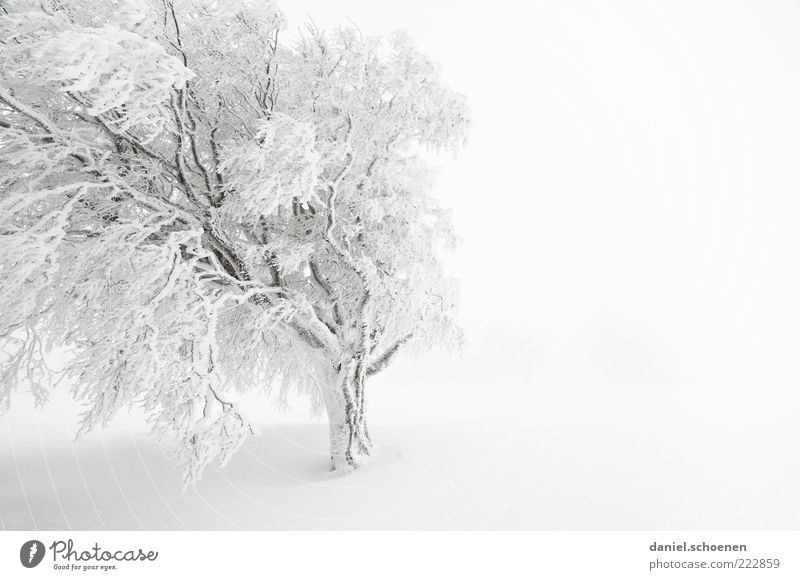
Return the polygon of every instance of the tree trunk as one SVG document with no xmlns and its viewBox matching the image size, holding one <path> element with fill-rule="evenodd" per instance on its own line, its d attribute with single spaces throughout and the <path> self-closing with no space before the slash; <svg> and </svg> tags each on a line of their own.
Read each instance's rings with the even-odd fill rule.
<svg viewBox="0 0 800 580">
<path fill-rule="evenodd" d="M 362 467 L 368 463 L 371 457 L 372 445 L 366 425 L 364 398 L 364 374 L 357 372 L 358 365 L 355 361 L 353 364 L 344 365 L 335 385 L 325 393 L 325 399 L 329 424 L 330 440 L 330 450 L 333 469 L 337 471 L 350 471 Z"/>
</svg>

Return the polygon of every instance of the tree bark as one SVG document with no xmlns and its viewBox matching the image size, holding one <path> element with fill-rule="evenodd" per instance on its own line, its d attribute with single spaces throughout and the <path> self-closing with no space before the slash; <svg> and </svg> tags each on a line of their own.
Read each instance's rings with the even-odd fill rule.
<svg viewBox="0 0 800 580">
<path fill-rule="evenodd" d="M 354 360 L 346 365 L 342 365 L 335 384 L 325 392 L 325 400 L 329 424 L 330 448 L 332 467 L 335 471 L 351 471 L 362 467 L 370 462 L 372 451 L 372 445 L 367 428 L 366 421 L 363 373 L 357 373 L 358 363 Z"/>
</svg>

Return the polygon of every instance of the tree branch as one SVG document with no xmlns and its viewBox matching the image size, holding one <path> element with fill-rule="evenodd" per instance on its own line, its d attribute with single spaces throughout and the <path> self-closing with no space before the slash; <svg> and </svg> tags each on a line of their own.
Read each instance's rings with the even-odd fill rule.
<svg viewBox="0 0 800 580">
<path fill-rule="evenodd" d="M 15 110 L 31 119 L 46 131 L 49 135 L 54 137 L 60 133 L 57 127 L 48 120 L 33 109 L 18 101 L 7 88 L 0 84 L 0 99 Z"/>
<path fill-rule="evenodd" d="M 400 349 L 404 345 L 412 338 L 413 334 L 410 333 L 397 341 L 382 354 L 375 359 L 368 367 L 366 372 L 368 377 L 375 375 L 383 370 L 389 365 Z"/>
</svg>

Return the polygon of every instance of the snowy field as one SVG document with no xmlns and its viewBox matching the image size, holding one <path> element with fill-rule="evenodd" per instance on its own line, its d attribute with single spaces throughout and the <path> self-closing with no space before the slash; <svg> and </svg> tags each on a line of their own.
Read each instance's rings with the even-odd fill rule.
<svg viewBox="0 0 800 580">
<path fill-rule="evenodd" d="M 777 393 L 657 387 L 646 389 L 608 385 L 601 374 L 579 367 L 545 367 L 500 372 L 498 384 L 487 384 L 479 373 L 423 388 L 413 384 L 413 376 L 423 376 L 412 361 L 374 381 L 371 390 L 371 431 L 381 450 L 374 466 L 363 472 L 339 478 L 328 471 L 327 426 L 304 411 L 251 413 L 263 431 L 249 440 L 224 469 L 210 468 L 197 487 L 182 494 L 180 478 L 144 430 L 135 414 L 121 414 L 109 428 L 92 433 L 73 445 L 74 406 L 57 397 L 43 411 L 33 411 L 24 393 L 17 397 L 10 413 L 0 419 L 0 524 L 6 529 L 124 529 L 128 530 L 239 529 L 800 529 L 800 458 L 796 452 L 800 426 L 796 420 L 797 398 Z M 457 373 L 464 359 L 450 362 Z"/>
</svg>

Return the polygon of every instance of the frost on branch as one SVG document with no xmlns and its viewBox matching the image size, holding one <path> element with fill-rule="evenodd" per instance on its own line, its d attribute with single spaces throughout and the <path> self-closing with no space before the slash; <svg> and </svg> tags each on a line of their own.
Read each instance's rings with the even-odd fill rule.
<svg viewBox="0 0 800 580">
<path fill-rule="evenodd" d="M 44 78 L 62 83 L 61 90 L 77 94 L 86 105 L 86 113 L 93 116 L 102 116 L 114 132 L 122 133 L 136 127 L 142 130 L 142 142 L 147 143 L 164 130 L 166 121 L 163 109 L 173 89 L 182 87 L 194 74 L 175 57 L 167 54 L 159 44 L 116 26 L 107 25 L 97 29 L 65 31 L 57 35 L 40 49 L 39 58 Z"/>
<path fill-rule="evenodd" d="M 262 120 L 255 127 L 254 140 L 230 144 L 222 150 L 219 171 L 224 176 L 227 195 L 222 211 L 228 219 L 251 223 L 261 216 L 274 213 L 278 208 L 290 206 L 294 200 L 305 202 L 314 198 L 313 194 L 319 170 L 319 156 L 315 147 L 315 130 L 312 124 L 298 122 L 284 114 L 273 114 L 269 120 Z"/>
<path fill-rule="evenodd" d="M 134 406 L 145 410 L 151 428 L 192 484 L 209 464 L 223 465 L 254 430 L 237 400 L 246 391 L 260 391 L 282 406 L 297 392 L 329 417 L 332 466 L 345 471 L 367 465 L 373 447 L 366 425 L 367 380 L 389 366 L 399 353 L 460 341 L 455 318 L 457 287 L 444 273 L 439 256 L 457 242 L 448 215 L 431 193 L 433 181 L 425 151 L 459 149 L 469 126 L 462 98 L 442 83 L 438 69 L 401 34 L 382 41 L 345 27 L 327 34 L 312 27 L 291 47 L 278 42 L 281 17 L 272 3 L 225 0 L 82 0 L 75 2 L 15 0 L 0 10 L 0 357 L 0 412 L 7 410 L 14 390 L 28 387 L 41 405 L 52 388 L 63 383 L 84 406 L 79 433 L 107 424 L 119 410 Z M 65 365 L 49 366 L 47 354 L 57 350 L 70 355 Z"/>
</svg>

